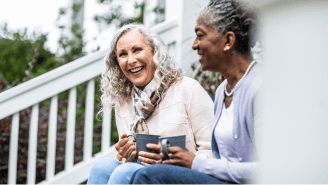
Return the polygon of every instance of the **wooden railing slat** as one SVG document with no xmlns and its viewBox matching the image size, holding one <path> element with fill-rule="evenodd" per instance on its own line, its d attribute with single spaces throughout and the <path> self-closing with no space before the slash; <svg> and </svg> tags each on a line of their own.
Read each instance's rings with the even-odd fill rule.
<svg viewBox="0 0 328 185">
<path fill-rule="evenodd" d="M 17 162 L 18 148 L 19 130 L 19 113 L 15 113 L 12 117 L 12 122 L 10 138 L 10 144 L 9 159 L 8 180 L 8 184 L 16 184 L 16 180 L 17 170 L 16 172 L 17 166 Z"/>
<path fill-rule="evenodd" d="M 37 104 L 33 106 L 32 111 L 30 124 L 29 133 L 29 137 L 28 156 L 27 175 L 27 184 L 35 184 L 36 170 L 37 149 L 38 129 L 38 123 L 39 109 L 39 105 Z"/>
<path fill-rule="evenodd" d="M 103 110 L 103 114 L 102 131 L 102 138 L 101 151 L 103 152 L 108 149 L 109 149 L 110 145 L 111 129 L 111 112 L 109 112 L 105 110 Z"/>
<path fill-rule="evenodd" d="M 69 170 L 73 167 L 74 161 L 74 148 L 75 134 L 75 130 L 76 110 L 76 96 L 77 98 L 76 91 L 76 87 L 71 88 L 69 94 L 68 112 L 67 125 L 66 142 L 65 161 L 65 170 Z"/>
<path fill-rule="evenodd" d="M 51 98 L 50 112 L 49 117 L 48 136 L 48 142 L 47 159 L 46 176 L 46 180 L 50 180 L 54 178 L 55 170 L 55 166 L 56 146 L 57 126 L 57 121 L 58 101 L 58 95 L 56 95 Z"/>
<path fill-rule="evenodd" d="M 84 129 L 85 127 L 84 134 L 84 145 L 83 156 L 83 160 L 87 160 L 91 159 L 92 155 L 93 128 L 93 124 L 94 106 L 94 99 L 95 85 L 95 81 L 96 80 L 92 79 L 88 81 L 86 97 L 86 101 L 85 118 L 85 122 Z"/>
</svg>

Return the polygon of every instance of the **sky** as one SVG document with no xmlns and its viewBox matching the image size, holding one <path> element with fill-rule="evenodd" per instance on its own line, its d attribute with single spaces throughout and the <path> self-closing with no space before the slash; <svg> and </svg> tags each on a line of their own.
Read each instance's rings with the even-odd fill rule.
<svg viewBox="0 0 328 185">
<path fill-rule="evenodd" d="M 58 46 L 57 42 L 60 35 L 60 31 L 56 26 L 56 20 L 58 17 L 59 8 L 68 6 L 68 0 L 0 0 L 0 25 L 3 25 L 6 21 L 9 29 L 14 30 L 28 28 L 29 32 L 35 31 L 39 33 L 48 33 L 48 40 L 45 46 L 53 52 L 57 51 Z M 113 27 L 101 27 L 94 22 L 93 19 L 94 15 L 106 12 L 107 7 L 96 2 L 99 0 L 85 0 L 84 19 L 84 29 L 85 31 L 84 40 L 87 41 L 86 50 L 89 53 L 99 45 L 101 49 L 105 49 L 109 47 L 109 43 L 115 30 Z"/>
</svg>

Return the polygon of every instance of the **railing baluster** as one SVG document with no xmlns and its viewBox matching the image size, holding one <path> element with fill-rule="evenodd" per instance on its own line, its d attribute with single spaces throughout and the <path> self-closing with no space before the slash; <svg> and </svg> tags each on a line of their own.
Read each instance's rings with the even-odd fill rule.
<svg viewBox="0 0 328 185">
<path fill-rule="evenodd" d="M 76 91 L 76 87 L 72 87 L 74 88 L 71 88 L 69 94 L 68 113 L 67 123 L 66 142 L 65 161 L 65 170 L 69 170 L 73 167 L 74 161 L 74 150 L 75 132 L 75 128 L 76 108 L 76 96 L 77 98 Z"/>
<path fill-rule="evenodd" d="M 37 104 L 33 106 L 32 111 L 30 124 L 29 133 L 28 155 L 27 183 L 28 184 L 35 184 L 36 170 L 37 149 L 38 124 L 39 108 L 38 104 Z"/>
<path fill-rule="evenodd" d="M 94 106 L 94 95 L 95 83 L 94 79 L 90 79 L 87 86 L 86 100 L 85 119 L 85 123 L 84 128 L 85 126 L 84 135 L 84 141 L 83 160 L 85 161 L 89 159 L 91 159 L 92 155 L 93 128 L 93 124 Z"/>
<path fill-rule="evenodd" d="M 46 178 L 47 181 L 53 179 L 55 172 L 55 166 L 56 146 L 57 126 L 57 120 L 58 100 L 58 95 L 56 95 L 51 98 L 51 102 L 49 118 L 48 135 L 48 144 L 47 159 Z"/>
<path fill-rule="evenodd" d="M 102 138 L 101 151 L 103 152 L 109 148 L 110 146 L 111 123 L 111 112 L 109 112 L 105 110 L 103 110 L 103 114 L 102 131 Z"/>
<path fill-rule="evenodd" d="M 8 179 L 8 184 L 16 184 L 16 180 L 17 170 L 16 172 L 17 166 L 17 162 L 18 148 L 19 130 L 19 113 L 15 113 L 12 117 L 12 122 L 10 138 L 10 143 L 9 160 Z"/>
</svg>

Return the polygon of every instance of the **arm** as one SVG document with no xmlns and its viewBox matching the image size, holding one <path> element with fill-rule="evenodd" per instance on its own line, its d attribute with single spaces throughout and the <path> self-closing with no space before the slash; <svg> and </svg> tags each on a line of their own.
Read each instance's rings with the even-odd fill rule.
<svg viewBox="0 0 328 185">
<path fill-rule="evenodd" d="M 212 126 L 214 122 L 213 102 L 207 93 L 199 83 L 196 82 L 192 84 L 191 88 L 192 89 L 188 88 L 189 99 L 189 103 L 187 107 L 188 118 L 189 118 L 195 139 L 197 149 L 196 156 L 202 156 L 208 158 L 213 157 L 210 144 L 211 142 Z"/>
<path fill-rule="evenodd" d="M 229 162 L 225 159 L 217 159 L 213 158 L 211 159 L 207 159 L 196 156 L 194 159 L 192 166 L 192 169 L 200 172 L 206 174 L 211 175 L 219 179 L 239 183 L 248 183 L 252 176 L 253 172 L 255 172 L 258 167 L 258 163 L 256 162 L 245 162 L 237 163 Z"/>
<path fill-rule="evenodd" d="M 121 122 L 121 118 L 119 113 L 119 109 L 117 105 L 115 107 L 115 112 L 116 124 L 117 128 L 120 138 L 120 140 L 116 143 L 115 148 L 118 152 L 117 157 L 116 155 L 117 160 L 118 160 L 122 162 L 135 162 L 135 158 L 137 153 L 136 151 L 136 147 L 132 141 L 127 137 L 127 135 L 123 129 L 123 127 Z"/>
</svg>

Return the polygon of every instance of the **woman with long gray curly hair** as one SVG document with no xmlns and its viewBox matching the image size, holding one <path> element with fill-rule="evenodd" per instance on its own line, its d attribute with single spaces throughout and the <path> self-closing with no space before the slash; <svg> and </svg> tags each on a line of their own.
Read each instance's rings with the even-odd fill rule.
<svg viewBox="0 0 328 185">
<path fill-rule="evenodd" d="M 102 75 L 101 88 L 103 93 L 101 97 L 102 103 L 104 107 L 104 111 L 109 110 L 115 103 L 115 111 L 116 123 L 120 139 L 114 148 L 118 151 L 116 159 L 102 159 L 96 162 L 91 169 L 88 181 L 89 184 L 128 184 L 133 173 L 138 169 L 144 166 L 162 163 L 161 146 L 157 144 L 148 144 L 146 148 L 156 151 L 156 153 L 138 152 L 132 138 L 128 137 L 130 135 L 134 136 L 136 133 L 153 134 L 163 136 L 186 135 L 186 148 L 196 155 L 206 157 L 211 157 L 212 155 L 210 148 L 210 136 L 212 121 L 214 120 L 213 113 L 213 102 L 197 81 L 183 76 L 182 72 L 168 52 L 162 40 L 153 31 L 139 24 L 130 24 L 120 28 L 112 40 L 109 54 L 106 58 L 106 69 Z"/>
<path fill-rule="evenodd" d="M 213 0 L 210 4 L 201 11 L 196 22 L 195 28 L 196 38 L 192 46 L 193 50 L 197 50 L 202 69 L 221 73 L 225 78 L 216 91 L 214 104 L 215 126 L 212 135 L 212 151 L 216 158 L 206 159 L 188 152 L 188 151 L 172 147 L 167 150 L 172 153 L 172 159 L 164 162 L 166 164 L 180 164 L 180 166 L 166 165 L 160 165 L 152 166 L 138 170 L 131 180 L 132 184 L 211 184 L 234 183 L 249 183 L 251 179 L 251 174 L 257 167 L 257 163 L 253 158 L 256 151 L 254 132 L 254 119 L 257 113 L 254 107 L 255 101 L 255 95 L 259 88 L 261 81 L 258 75 L 261 68 L 252 58 L 251 53 L 251 47 L 254 43 L 254 33 L 257 21 L 255 12 L 240 2 L 235 0 Z"/>
</svg>

